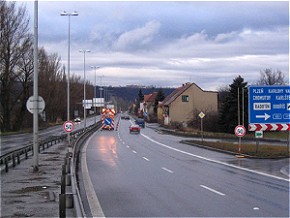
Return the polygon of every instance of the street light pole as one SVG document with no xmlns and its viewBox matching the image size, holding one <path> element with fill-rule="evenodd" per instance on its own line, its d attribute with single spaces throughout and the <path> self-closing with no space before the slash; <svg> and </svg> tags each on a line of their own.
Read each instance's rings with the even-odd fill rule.
<svg viewBox="0 0 290 218">
<path fill-rule="evenodd" d="M 68 18 L 68 56 L 67 67 L 68 71 L 67 76 L 67 121 L 71 120 L 70 119 L 70 17 L 73 16 L 78 16 L 78 14 L 75 10 L 73 13 L 68 13 L 65 11 L 64 11 L 59 15 L 63 16 L 67 16 Z M 70 134 L 68 131 L 67 136 L 67 137 L 69 148 L 71 144 L 70 141 Z"/>
<path fill-rule="evenodd" d="M 84 55 L 84 98 L 83 102 L 84 112 L 84 129 L 86 129 L 86 80 L 85 65 L 85 54 L 91 51 L 89 50 L 80 50 L 80 53 L 81 51 Z"/>
<path fill-rule="evenodd" d="M 94 97 L 96 101 L 96 94 L 97 90 L 96 85 L 97 87 L 96 82 L 97 84 L 96 79 L 97 75 L 96 77 L 97 72 L 96 74 L 97 69 L 101 68 L 98 66 L 91 66 L 91 68 L 95 69 L 95 84 Z M 95 121 L 96 124 L 96 104 L 94 107 Z"/>
<path fill-rule="evenodd" d="M 39 149 L 38 138 L 38 106 L 39 108 L 38 101 L 38 51 L 38 1 L 36 0 L 34 3 L 34 51 L 33 49 L 34 57 L 34 73 L 33 80 L 34 78 L 33 85 L 33 98 L 34 100 L 33 105 L 34 109 L 33 114 L 33 172 L 37 172 L 39 171 L 38 158 Z"/>
</svg>

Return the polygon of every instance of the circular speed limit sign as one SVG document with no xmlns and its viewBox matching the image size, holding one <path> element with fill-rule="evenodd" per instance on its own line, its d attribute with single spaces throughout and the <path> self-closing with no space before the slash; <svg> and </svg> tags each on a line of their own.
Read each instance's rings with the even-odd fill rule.
<svg viewBox="0 0 290 218">
<path fill-rule="evenodd" d="M 245 136 L 246 132 L 246 130 L 244 126 L 240 125 L 236 126 L 234 131 L 236 136 L 241 137 Z"/>
<path fill-rule="evenodd" d="M 73 131 L 74 129 L 74 123 L 71 121 L 66 121 L 63 125 L 63 127 L 64 131 L 69 133 Z"/>
</svg>

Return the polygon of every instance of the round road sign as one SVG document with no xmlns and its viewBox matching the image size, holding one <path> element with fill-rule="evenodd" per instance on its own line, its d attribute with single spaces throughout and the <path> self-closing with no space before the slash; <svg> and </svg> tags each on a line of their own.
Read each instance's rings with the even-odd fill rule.
<svg viewBox="0 0 290 218">
<path fill-rule="evenodd" d="M 29 112 L 33 114 L 36 109 L 38 113 L 40 113 L 44 110 L 45 106 L 45 103 L 42 97 L 40 96 L 39 95 L 37 100 L 36 100 L 38 103 L 38 108 L 34 108 L 34 104 L 35 100 L 34 101 L 34 96 L 33 96 L 29 97 L 29 98 L 26 103 L 26 106 Z"/>
<path fill-rule="evenodd" d="M 65 132 L 72 132 L 74 129 L 74 123 L 71 121 L 67 121 L 63 124 L 63 128 Z"/>
<path fill-rule="evenodd" d="M 246 132 L 246 130 L 244 126 L 243 125 L 240 125 L 236 126 L 234 131 L 236 136 L 241 137 L 245 136 Z"/>
</svg>

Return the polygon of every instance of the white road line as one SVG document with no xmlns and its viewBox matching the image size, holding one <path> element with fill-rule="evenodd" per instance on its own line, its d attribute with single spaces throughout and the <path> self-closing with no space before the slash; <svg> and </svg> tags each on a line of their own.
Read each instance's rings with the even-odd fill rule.
<svg viewBox="0 0 290 218">
<path fill-rule="evenodd" d="M 168 172 L 169 173 L 173 173 L 173 171 L 164 167 L 162 167 L 163 170 Z"/>
<path fill-rule="evenodd" d="M 128 145 L 125 147 L 130 148 L 130 146 Z"/>
<path fill-rule="evenodd" d="M 141 158 L 145 159 L 143 160 L 150 161 L 148 158 L 144 157 Z"/>
<path fill-rule="evenodd" d="M 87 146 L 94 134 L 93 134 L 87 141 L 83 149 L 81 160 L 81 165 L 83 177 L 84 185 L 85 190 L 89 205 L 91 212 L 93 217 L 104 217 L 104 214 L 97 196 L 94 189 L 91 179 L 89 175 L 87 164 L 86 155 Z"/>
<path fill-rule="evenodd" d="M 211 162 L 234 168 L 237 169 L 242 170 L 260 175 L 261 175 L 277 179 L 285 181 L 290 182 L 290 180 L 288 179 L 287 179 L 273 175 L 262 172 L 257 171 L 246 168 L 241 167 L 236 165 L 231 164 L 222 162 L 217 160 L 215 160 L 208 158 L 200 156 L 187 152 L 169 146 L 154 140 L 148 136 L 141 133 L 142 136 L 152 142 L 164 147 L 175 151 L 184 154 L 201 159 Z"/>
<path fill-rule="evenodd" d="M 201 185 L 199 186 L 210 191 L 219 195 L 224 196 L 225 196 L 225 194 L 215 190 L 204 185 Z"/>
<path fill-rule="evenodd" d="M 134 150 L 131 151 L 136 154 L 137 152 Z"/>
</svg>

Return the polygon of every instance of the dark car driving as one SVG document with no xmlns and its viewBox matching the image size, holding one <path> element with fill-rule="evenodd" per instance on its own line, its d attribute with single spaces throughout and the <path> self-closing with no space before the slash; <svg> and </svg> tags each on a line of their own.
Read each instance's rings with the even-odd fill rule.
<svg viewBox="0 0 290 218">
<path fill-rule="evenodd" d="M 139 118 L 135 120 L 135 124 L 139 125 L 140 127 L 145 128 L 145 123 L 144 119 Z"/>
</svg>

